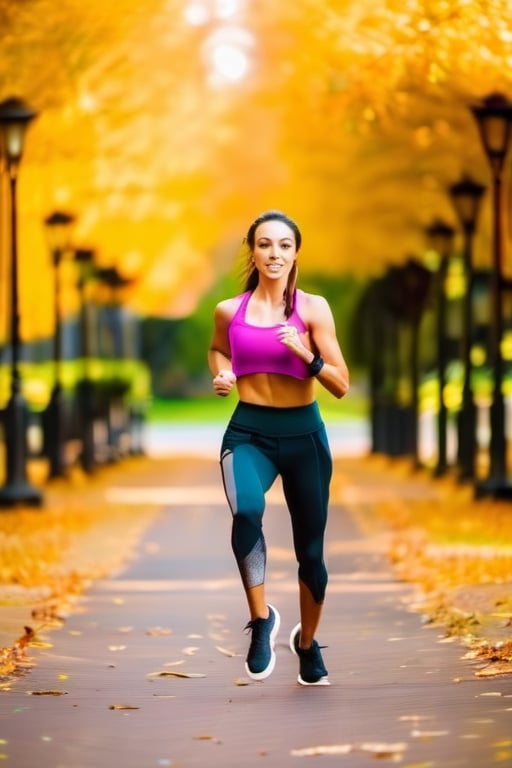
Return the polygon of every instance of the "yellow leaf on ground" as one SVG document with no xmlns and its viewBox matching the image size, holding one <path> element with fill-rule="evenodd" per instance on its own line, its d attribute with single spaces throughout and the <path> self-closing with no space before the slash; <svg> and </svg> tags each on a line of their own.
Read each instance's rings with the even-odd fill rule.
<svg viewBox="0 0 512 768">
<path fill-rule="evenodd" d="M 224 648 L 221 646 L 215 646 L 216 650 L 217 650 L 224 655 L 228 656 L 229 657 L 235 657 L 239 654 L 231 650 Z"/>
<path fill-rule="evenodd" d="M 111 710 L 136 710 L 140 708 L 141 707 L 123 704 L 114 704 L 109 706 L 110 711 Z"/>
</svg>

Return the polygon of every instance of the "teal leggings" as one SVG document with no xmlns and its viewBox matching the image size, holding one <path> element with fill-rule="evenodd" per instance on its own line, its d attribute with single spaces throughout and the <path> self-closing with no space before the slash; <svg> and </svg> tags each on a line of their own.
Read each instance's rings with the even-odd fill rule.
<svg viewBox="0 0 512 768">
<path fill-rule="evenodd" d="M 291 408 L 278 408 L 241 403 L 237 405 L 226 430 L 221 447 L 221 468 L 225 492 L 233 516 L 231 542 L 244 587 L 248 589 L 265 583 L 266 547 L 262 526 L 266 493 L 278 475 L 282 477 L 283 489 L 290 515 L 299 578 L 310 590 L 315 602 L 323 603 L 328 577 L 323 555 L 332 465 L 332 459 L 324 425 L 316 402 L 311 405 Z"/>
</svg>

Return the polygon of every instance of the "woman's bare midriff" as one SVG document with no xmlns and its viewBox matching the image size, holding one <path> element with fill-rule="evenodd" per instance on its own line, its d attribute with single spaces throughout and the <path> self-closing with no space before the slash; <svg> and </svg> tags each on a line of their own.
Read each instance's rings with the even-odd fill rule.
<svg viewBox="0 0 512 768">
<path fill-rule="evenodd" d="M 241 401 L 254 404 L 281 408 L 302 406 L 311 404 L 315 400 L 314 385 L 314 379 L 297 379 L 279 374 L 257 373 L 239 377 L 237 381 L 238 394 Z"/>
</svg>

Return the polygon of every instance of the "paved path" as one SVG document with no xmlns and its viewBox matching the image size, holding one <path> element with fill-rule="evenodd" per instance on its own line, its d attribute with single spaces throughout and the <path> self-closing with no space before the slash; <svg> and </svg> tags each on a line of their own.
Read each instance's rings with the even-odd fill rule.
<svg viewBox="0 0 512 768">
<path fill-rule="evenodd" d="M 245 677 L 243 662 L 249 638 L 242 631 L 248 617 L 229 545 L 229 516 L 221 493 L 216 460 L 205 457 L 191 461 L 170 457 L 139 474 L 121 475 L 107 491 L 111 498 L 153 501 L 160 510 L 131 563 L 113 578 L 95 583 L 60 629 L 46 633 L 51 647 L 35 650 L 35 668 L 0 695 L 0 754 L 11 768 L 200 768 L 322 766 L 358 768 L 399 763 L 407 768 L 486 768 L 493 765 L 512 766 L 512 679 L 478 680 L 459 643 L 444 643 L 437 629 L 425 627 L 419 615 L 406 609 L 413 588 L 394 580 L 385 557 L 385 539 L 362 536 L 349 512 L 339 505 L 331 508 L 328 538 L 329 591 L 319 641 L 328 646 L 324 653 L 332 684 L 327 688 L 303 688 L 296 683 L 297 661 L 287 647 L 288 632 L 297 620 L 297 590 L 288 519 L 278 487 L 270 493 L 265 525 L 269 548 L 268 595 L 283 616 L 274 675 L 258 684 Z"/>
<path fill-rule="evenodd" d="M 199 424 L 194 423 L 149 423 L 145 430 L 145 448 L 149 454 L 156 457 L 174 455 L 190 454 L 211 457 L 216 456 L 225 427 L 224 423 Z M 337 456 L 358 456 L 366 454 L 370 447 L 370 429 L 365 419 L 347 419 L 329 423 L 328 428 L 331 447 L 333 454 Z"/>
</svg>

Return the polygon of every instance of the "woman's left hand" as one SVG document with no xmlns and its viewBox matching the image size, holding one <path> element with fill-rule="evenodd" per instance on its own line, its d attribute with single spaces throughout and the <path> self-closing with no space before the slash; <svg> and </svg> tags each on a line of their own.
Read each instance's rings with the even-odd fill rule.
<svg viewBox="0 0 512 768">
<path fill-rule="evenodd" d="M 283 323 L 278 329 L 277 333 L 279 340 L 293 352 L 307 362 L 311 353 L 304 343 L 298 330 L 294 325 L 288 325 L 287 323 Z"/>
</svg>

